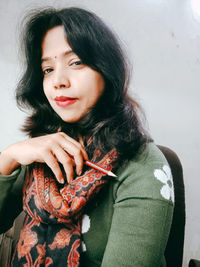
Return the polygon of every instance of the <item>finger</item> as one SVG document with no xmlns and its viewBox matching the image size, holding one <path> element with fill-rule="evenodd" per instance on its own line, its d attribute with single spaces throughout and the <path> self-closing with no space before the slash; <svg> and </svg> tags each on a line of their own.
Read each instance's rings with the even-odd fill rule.
<svg viewBox="0 0 200 267">
<path fill-rule="evenodd" d="M 83 161 L 83 156 L 80 150 L 76 150 L 78 151 L 74 154 L 74 159 L 76 166 L 76 171 L 77 175 L 81 175 L 83 167 L 84 162 Z"/>
<path fill-rule="evenodd" d="M 84 143 L 83 139 L 81 135 L 79 135 L 78 140 L 79 138 L 79 142 L 84 148 Z"/>
<path fill-rule="evenodd" d="M 49 151 L 49 153 L 46 153 L 45 157 L 44 155 L 44 161 L 50 168 L 54 174 L 59 183 L 64 183 L 64 178 L 62 172 L 60 168 L 57 160 L 53 154 Z"/>
<path fill-rule="evenodd" d="M 82 141 L 81 143 L 77 141 L 69 136 L 62 132 L 59 132 L 59 135 L 63 137 L 65 139 L 61 139 L 65 141 L 63 142 L 66 142 L 66 140 L 73 144 L 79 149 L 80 149 L 83 155 L 83 157 L 86 161 L 87 160 L 89 159 L 86 151 L 85 150 L 83 143 Z M 61 146 L 63 147 L 62 143 Z M 65 145 L 64 146 L 65 148 Z"/>
<path fill-rule="evenodd" d="M 83 162 L 84 157 L 87 161 L 88 157 L 87 154 L 85 150 L 80 143 L 63 133 L 59 133 L 59 135 L 56 141 L 59 142 L 60 146 L 69 154 L 72 156 L 75 162 L 76 168 L 76 172 L 79 176 L 82 172 L 83 166 L 84 163 Z M 67 165 L 69 165 L 69 161 L 68 160 Z M 59 149 L 57 148 L 58 150 L 56 151 L 59 151 Z M 70 174 L 70 178 L 71 180 L 71 176 Z M 59 157 L 58 155 L 57 157 Z M 70 172 L 71 174 L 71 171 Z"/>
<path fill-rule="evenodd" d="M 83 167 L 84 162 L 83 161 L 83 156 L 82 151 L 73 144 L 69 142 L 67 144 L 66 142 L 66 147 L 62 148 L 64 149 L 62 150 L 68 152 L 64 154 L 68 155 L 66 156 L 72 159 L 72 157 L 73 157 L 75 165 L 76 165 L 76 171 L 77 175 L 81 175 Z M 69 153 L 70 155 L 67 154 Z"/>
<path fill-rule="evenodd" d="M 57 131 L 57 132 L 61 132 L 61 127 L 59 127 Z"/>
<path fill-rule="evenodd" d="M 63 149 L 63 147 L 62 149 L 59 145 L 55 147 L 54 146 L 53 152 L 58 160 L 63 166 L 67 179 L 68 183 L 69 183 L 73 180 L 74 174 L 73 168 L 74 162 Z"/>
</svg>

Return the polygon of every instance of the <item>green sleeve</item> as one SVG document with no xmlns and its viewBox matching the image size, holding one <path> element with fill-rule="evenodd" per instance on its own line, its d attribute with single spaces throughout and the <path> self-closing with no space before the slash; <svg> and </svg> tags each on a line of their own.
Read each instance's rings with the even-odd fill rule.
<svg viewBox="0 0 200 267">
<path fill-rule="evenodd" d="M 115 189 L 115 196 L 114 211 L 111 226 L 105 251 L 101 267 L 110 267 L 121 266 L 126 267 L 130 266 L 145 267 L 156 267 L 165 266 L 164 252 L 168 238 L 172 219 L 173 209 L 173 188 L 172 179 L 170 176 L 170 170 L 166 160 L 156 147 L 150 145 L 149 152 L 142 154 L 140 158 L 134 161 L 119 175 L 120 179 Z"/>
<path fill-rule="evenodd" d="M 21 166 L 18 168 L 9 175 L 0 175 L 0 233 L 2 233 L 8 230 L 12 225 L 14 220 L 21 211 L 22 209 L 22 191 L 26 168 L 25 166 Z"/>
</svg>

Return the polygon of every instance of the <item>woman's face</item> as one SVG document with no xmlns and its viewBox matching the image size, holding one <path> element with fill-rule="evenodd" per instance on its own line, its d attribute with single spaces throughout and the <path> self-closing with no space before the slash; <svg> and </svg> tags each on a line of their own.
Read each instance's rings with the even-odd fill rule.
<svg viewBox="0 0 200 267">
<path fill-rule="evenodd" d="M 42 42 L 42 55 L 41 64 L 43 72 L 43 90 L 53 110 L 66 122 L 77 122 L 95 105 L 104 90 L 104 80 L 101 74 L 97 72 L 88 66 L 83 64 L 77 55 L 73 52 L 66 39 L 63 26 L 57 26 L 47 31 Z"/>
</svg>

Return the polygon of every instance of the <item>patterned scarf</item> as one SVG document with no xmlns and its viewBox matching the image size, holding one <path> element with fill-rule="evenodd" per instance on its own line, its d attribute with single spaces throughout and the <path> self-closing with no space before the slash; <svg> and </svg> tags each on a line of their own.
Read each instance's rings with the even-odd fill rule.
<svg viewBox="0 0 200 267">
<path fill-rule="evenodd" d="M 57 182 L 51 170 L 43 163 L 34 163 L 31 169 L 27 173 L 23 190 L 23 208 L 27 214 L 24 225 L 21 231 L 20 236 L 12 261 L 12 266 L 36 267 L 41 266 L 61 266 L 76 267 L 80 266 L 81 242 L 81 225 L 83 210 L 87 204 L 94 196 L 111 178 L 94 169 L 87 170 L 84 175 L 78 177 L 69 184 L 61 185 Z M 108 170 L 112 169 L 118 157 L 115 148 L 106 155 L 97 163 Z"/>
</svg>

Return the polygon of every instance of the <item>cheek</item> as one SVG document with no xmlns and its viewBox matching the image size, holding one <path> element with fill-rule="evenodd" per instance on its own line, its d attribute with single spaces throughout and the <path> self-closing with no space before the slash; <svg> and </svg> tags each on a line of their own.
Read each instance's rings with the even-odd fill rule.
<svg viewBox="0 0 200 267">
<path fill-rule="evenodd" d="M 102 94 L 104 90 L 105 83 L 103 77 L 97 72 L 95 72 L 92 80 L 92 85 L 91 90 L 92 90 L 91 94 L 92 94 L 94 98 L 99 98 Z"/>
<path fill-rule="evenodd" d="M 105 83 L 103 77 L 99 74 L 97 81 L 96 96 L 97 98 L 101 97 L 104 91 L 105 87 Z"/>
<path fill-rule="evenodd" d="M 96 104 L 103 93 L 104 91 L 104 84 L 100 84 L 102 83 L 98 84 L 99 85 L 95 87 L 95 85 L 92 89 L 87 95 L 91 97 L 87 97 L 87 99 L 86 100 L 89 106 L 92 106 Z"/>
<path fill-rule="evenodd" d="M 47 99 L 48 97 L 48 93 L 47 95 L 46 89 L 45 91 L 43 87 L 44 96 L 45 95 Z"/>
<path fill-rule="evenodd" d="M 48 96 L 48 85 L 47 81 L 43 81 L 43 90 L 45 95 Z"/>
</svg>

